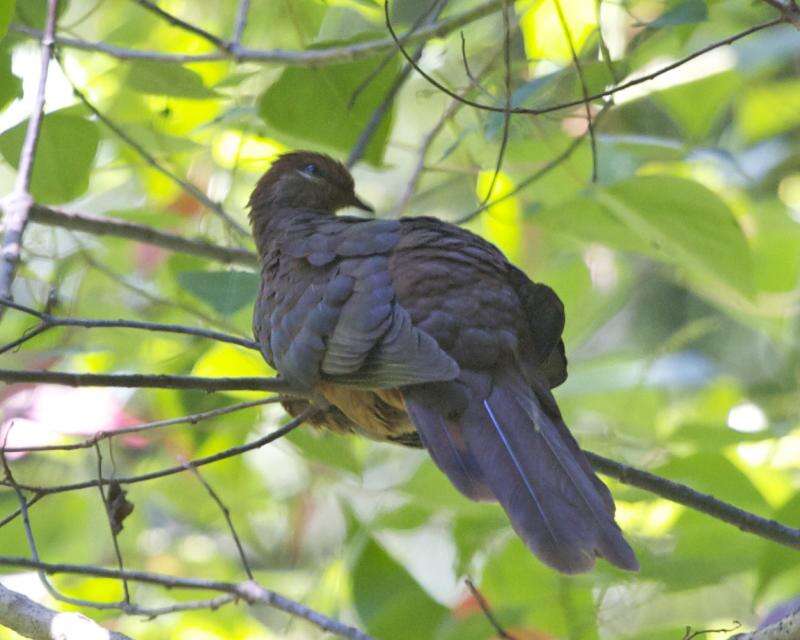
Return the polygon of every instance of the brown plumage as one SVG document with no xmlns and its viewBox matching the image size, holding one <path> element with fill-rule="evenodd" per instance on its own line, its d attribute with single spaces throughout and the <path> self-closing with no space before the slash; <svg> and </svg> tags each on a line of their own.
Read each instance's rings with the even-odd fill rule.
<svg viewBox="0 0 800 640">
<path fill-rule="evenodd" d="M 283 155 L 260 180 L 250 199 L 251 221 L 262 267 L 262 286 L 254 311 L 254 331 L 267 361 L 285 378 L 324 397 L 332 406 L 314 422 L 337 432 L 356 432 L 371 438 L 426 448 L 437 465 L 463 494 L 475 500 L 496 500 L 502 505 L 518 534 L 542 560 L 566 574 L 589 570 L 598 555 L 625 569 L 636 570 L 638 562 L 614 521 L 614 502 L 564 424 L 550 389 L 566 379 L 566 360 L 561 336 L 564 320 L 563 305 L 550 287 L 532 282 L 494 246 L 470 232 L 429 217 L 375 220 L 333 215 L 345 205 L 370 209 L 355 196 L 353 180 L 346 168 L 328 156 L 306 151 Z M 299 399 L 285 405 L 295 416 L 308 405 Z"/>
</svg>

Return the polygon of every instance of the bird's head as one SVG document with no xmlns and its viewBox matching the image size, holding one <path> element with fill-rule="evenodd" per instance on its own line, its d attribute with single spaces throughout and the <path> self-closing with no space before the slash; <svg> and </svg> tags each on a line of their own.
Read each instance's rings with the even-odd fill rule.
<svg viewBox="0 0 800 640">
<path fill-rule="evenodd" d="M 257 215 L 259 211 L 282 208 L 307 209 L 333 213 L 344 207 L 353 206 L 371 213 L 373 209 L 355 195 L 353 177 L 344 165 L 327 155 L 308 151 L 298 151 L 284 154 L 277 159 L 259 181 L 250 198 L 251 216 Z"/>
</svg>

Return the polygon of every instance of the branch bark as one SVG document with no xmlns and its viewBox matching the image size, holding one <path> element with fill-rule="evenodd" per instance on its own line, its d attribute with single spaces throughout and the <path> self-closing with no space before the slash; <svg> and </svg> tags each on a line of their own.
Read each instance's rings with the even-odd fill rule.
<svg viewBox="0 0 800 640">
<path fill-rule="evenodd" d="M 268 391 L 301 397 L 307 396 L 306 392 L 295 388 L 287 382 L 278 378 L 250 377 L 200 377 L 183 375 L 109 374 L 92 374 L 46 371 L 29 371 L 0 369 L 0 381 L 8 383 L 34 383 L 57 384 L 69 386 L 117 387 L 130 388 L 196 389 L 209 392 L 237 390 Z"/>
<path fill-rule="evenodd" d="M 36 640 L 131 640 L 128 636 L 105 629 L 84 615 L 74 612 L 56 612 L 0 584 L 0 626 L 6 627 L 24 637 Z"/>
<path fill-rule="evenodd" d="M 12 285 L 20 257 L 22 241 L 33 200 L 30 190 L 34 161 L 44 113 L 45 94 L 49 65 L 53 55 L 56 15 L 58 0 L 49 0 L 45 31 L 42 38 L 39 81 L 32 114 L 29 120 L 21 152 L 19 165 L 13 190 L 2 203 L 5 228 L 0 265 L 0 299 L 10 299 L 12 295 Z M 5 310 L 0 306 L 0 321 Z"/>
<path fill-rule="evenodd" d="M 232 46 L 227 49 L 204 54 L 173 54 L 161 52 L 131 49 L 99 42 L 93 42 L 75 38 L 57 37 L 56 44 L 62 46 L 103 53 L 119 59 L 128 60 L 136 59 L 178 63 L 212 62 L 229 59 L 234 59 L 240 62 L 251 62 L 292 66 L 317 67 L 356 60 L 392 50 L 395 46 L 394 39 L 383 38 L 350 45 L 299 51 L 289 51 L 280 49 L 264 50 Z M 405 44 L 413 44 L 449 34 L 470 23 L 492 14 L 501 6 L 501 0 L 488 0 L 477 6 L 424 28 L 401 40 Z M 43 37 L 42 31 L 16 24 L 11 27 L 11 31 L 39 39 Z"/>
<path fill-rule="evenodd" d="M 238 583 L 173 576 L 149 572 L 128 570 L 123 571 L 94 566 L 48 563 L 17 557 L 0 556 L 0 566 L 35 569 L 44 571 L 49 574 L 64 573 L 94 577 L 117 579 L 125 578 L 130 581 L 156 585 L 171 589 L 207 590 L 231 594 L 250 604 L 264 604 L 304 619 L 325 631 L 350 640 L 377 640 L 354 627 L 328 617 L 300 603 L 267 589 L 253 581 Z"/>
<path fill-rule="evenodd" d="M 40 205 L 34 203 L 30 211 L 30 218 L 32 222 L 98 235 L 107 235 L 139 241 L 175 251 L 212 259 L 227 264 L 236 264 L 246 266 L 254 266 L 258 263 L 256 253 L 240 248 L 220 246 L 203 240 L 186 238 L 176 234 L 155 229 L 145 225 L 103 216 L 63 211 Z"/>
</svg>

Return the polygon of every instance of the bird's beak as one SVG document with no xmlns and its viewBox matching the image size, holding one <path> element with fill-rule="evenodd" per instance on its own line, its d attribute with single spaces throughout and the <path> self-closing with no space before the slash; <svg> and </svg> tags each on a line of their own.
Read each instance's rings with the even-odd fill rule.
<svg viewBox="0 0 800 640">
<path fill-rule="evenodd" d="M 355 206 L 355 207 L 371 214 L 374 214 L 375 212 L 374 208 L 360 199 L 354 194 L 350 205 Z"/>
</svg>

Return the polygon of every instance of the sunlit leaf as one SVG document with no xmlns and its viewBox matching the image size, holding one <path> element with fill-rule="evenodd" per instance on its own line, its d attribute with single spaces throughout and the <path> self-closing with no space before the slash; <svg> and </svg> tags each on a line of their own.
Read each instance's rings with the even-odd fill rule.
<svg viewBox="0 0 800 640">
<path fill-rule="evenodd" d="M 308 144 L 332 148 L 342 153 L 349 152 L 379 104 L 383 101 L 397 69 L 397 60 L 392 60 L 378 75 L 366 82 L 381 61 L 379 57 L 315 68 L 295 66 L 285 69 L 277 81 L 268 88 L 259 99 L 259 114 L 274 129 L 278 138 L 287 143 L 295 140 Z M 380 164 L 392 120 L 392 108 L 381 120 L 366 150 L 365 159 L 374 164 Z"/>
<path fill-rule="evenodd" d="M 33 169 L 31 192 L 38 201 L 44 203 L 57 203 L 70 201 L 83 194 L 88 187 L 90 170 L 93 164 L 99 141 L 99 133 L 96 125 L 87 119 L 57 111 L 46 115 L 43 119 Z M 0 152 L 8 163 L 15 168 L 19 167 L 20 154 L 28 124 L 26 120 L 0 134 Z"/>
<path fill-rule="evenodd" d="M 406 571 L 402 566 L 395 561 L 372 539 L 364 545 L 352 568 L 353 596 L 356 609 L 368 632 L 380 638 L 394 637 L 401 628 L 404 636 L 422 640 L 432 640 L 435 636 L 436 627 L 446 616 L 447 610 L 432 599 Z"/>
<path fill-rule="evenodd" d="M 138 60 L 129 64 L 127 79 L 127 86 L 133 89 L 147 94 L 162 95 L 194 99 L 207 99 L 219 96 L 215 91 L 206 87 L 201 76 L 197 73 L 179 64 Z"/>
<path fill-rule="evenodd" d="M 232 314 L 255 300 L 259 283 L 259 278 L 255 273 L 240 271 L 182 271 L 178 273 L 178 282 L 194 295 L 205 302 L 221 314 Z"/>
<path fill-rule="evenodd" d="M 272 377 L 274 373 L 265 362 L 259 353 L 229 344 L 221 343 L 213 346 L 198 359 L 192 370 L 192 375 L 207 377 Z M 225 394 L 242 399 L 255 399 L 264 397 L 264 393 L 255 391 L 224 391 Z"/>
</svg>

